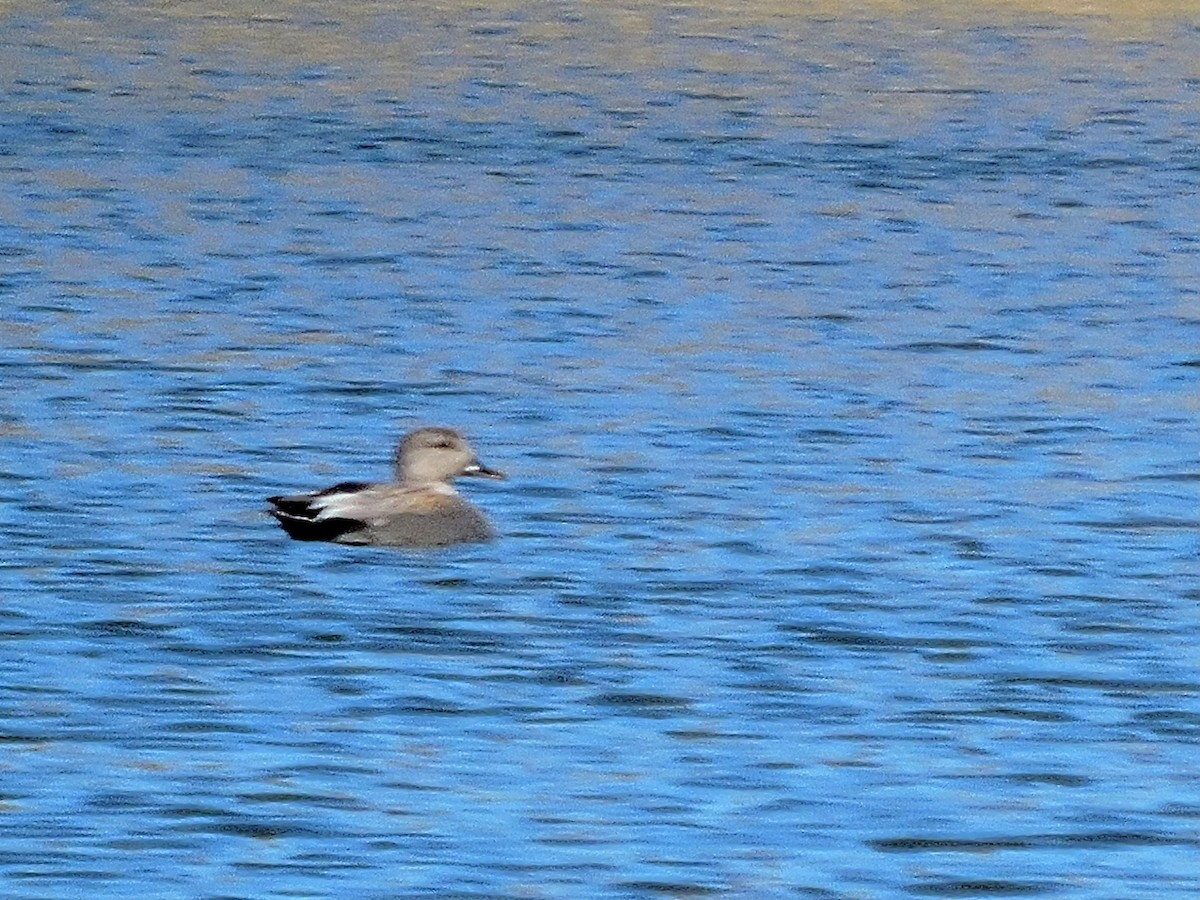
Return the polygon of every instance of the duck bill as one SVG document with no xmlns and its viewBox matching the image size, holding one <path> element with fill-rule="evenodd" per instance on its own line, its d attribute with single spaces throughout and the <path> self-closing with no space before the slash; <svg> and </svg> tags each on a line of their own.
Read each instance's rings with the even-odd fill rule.
<svg viewBox="0 0 1200 900">
<path fill-rule="evenodd" d="M 502 480 L 506 478 L 504 473 L 487 467 L 476 460 L 464 467 L 460 474 L 464 476 L 477 477 Z"/>
</svg>

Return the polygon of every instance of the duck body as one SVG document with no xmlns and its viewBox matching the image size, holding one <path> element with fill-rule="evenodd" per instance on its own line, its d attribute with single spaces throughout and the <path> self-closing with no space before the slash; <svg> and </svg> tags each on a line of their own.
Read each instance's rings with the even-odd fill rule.
<svg viewBox="0 0 1200 900">
<path fill-rule="evenodd" d="M 423 428 L 406 435 L 395 455 L 395 481 L 390 483 L 344 482 L 317 492 L 269 497 L 270 512 L 289 536 L 296 540 L 418 548 L 482 542 L 494 539 L 494 531 L 482 513 L 455 491 L 452 482 L 456 476 L 503 478 L 503 474 L 482 465 L 460 434 L 447 428 Z"/>
</svg>

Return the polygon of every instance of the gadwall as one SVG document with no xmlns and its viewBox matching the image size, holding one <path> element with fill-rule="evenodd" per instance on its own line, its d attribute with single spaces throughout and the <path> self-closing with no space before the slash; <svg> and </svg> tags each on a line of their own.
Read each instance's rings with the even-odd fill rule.
<svg viewBox="0 0 1200 900">
<path fill-rule="evenodd" d="M 270 497 L 271 513 L 290 537 L 297 540 L 411 547 L 433 547 L 490 540 L 495 536 L 484 515 L 456 492 L 451 481 L 459 475 L 501 479 L 506 476 L 481 464 L 464 438 L 451 428 L 428 427 L 409 432 L 400 443 L 394 457 L 395 481 L 389 485 L 347 481 L 314 493 Z"/>
</svg>

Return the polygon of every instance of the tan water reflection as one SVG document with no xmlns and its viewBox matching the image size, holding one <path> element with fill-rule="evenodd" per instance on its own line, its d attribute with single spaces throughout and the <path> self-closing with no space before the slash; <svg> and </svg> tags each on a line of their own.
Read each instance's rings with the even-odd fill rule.
<svg viewBox="0 0 1200 900">
<path fill-rule="evenodd" d="M 36 32 L 36 41 L 14 43 L 3 56 L 7 84 L 62 84 L 70 94 L 96 93 L 136 103 L 220 115 L 229 105 L 297 102 L 310 109 L 347 110 L 363 121 L 390 121 L 398 103 L 417 113 L 444 110 L 461 123 L 525 122 L 548 129 L 581 128 L 599 142 L 621 142 L 623 131 L 659 117 L 646 98 L 670 95 L 672 103 L 718 99 L 748 136 L 792 127 L 871 139 L 898 139 L 971 115 L 981 91 L 1006 94 L 1008 125 L 1037 120 L 1067 132 L 1084 125 L 1114 80 L 1136 85 L 1151 68 L 1155 78 L 1200 79 L 1200 60 L 1170 51 L 1168 39 L 1182 24 L 1200 21 L 1195 4 L 1181 0 L 1129 3 L 1124 0 L 954 3 L 874 2 L 852 5 L 825 0 L 803 3 L 758 1 L 753 3 L 611 4 L 487 3 L 340 4 L 282 3 L 265 12 L 259 3 L 108 5 L 86 16 L 43 18 L 38 5 L 12 4 L 5 18 Z M 1079 82 L 1078 95 L 1064 101 L 1063 82 Z M 753 99 L 743 95 L 748 77 L 756 87 Z"/>
</svg>

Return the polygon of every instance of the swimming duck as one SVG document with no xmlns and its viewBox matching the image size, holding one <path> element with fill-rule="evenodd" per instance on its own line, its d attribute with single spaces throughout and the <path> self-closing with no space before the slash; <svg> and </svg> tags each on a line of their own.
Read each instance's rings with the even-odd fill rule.
<svg viewBox="0 0 1200 900">
<path fill-rule="evenodd" d="M 452 483 L 458 475 L 502 479 L 506 476 L 481 464 L 465 439 L 455 429 L 428 426 L 408 433 L 399 444 L 394 457 L 394 482 L 387 484 L 346 481 L 313 493 L 269 497 L 270 511 L 288 535 L 296 540 L 404 547 L 436 547 L 491 540 L 495 533 L 481 512 L 458 494 Z"/>
</svg>

